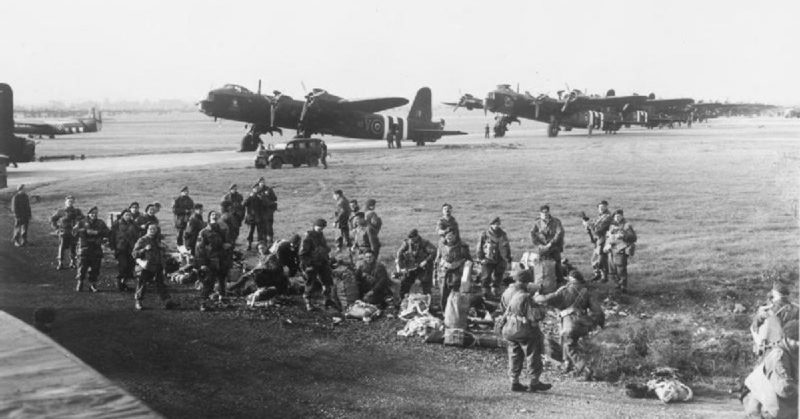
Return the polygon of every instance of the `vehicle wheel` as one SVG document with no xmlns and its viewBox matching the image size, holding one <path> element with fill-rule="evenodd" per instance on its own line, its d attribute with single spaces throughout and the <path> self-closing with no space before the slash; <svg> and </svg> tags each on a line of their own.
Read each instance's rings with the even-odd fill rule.
<svg viewBox="0 0 800 419">
<path fill-rule="evenodd" d="M 292 166 L 296 168 L 301 166 L 303 164 L 299 163 L 292 163 Z"/>
<path fill-rule="evenodd" d="M 319 159 L 316 157 L 313 156 L 309 157 L 307 162 L 308 166 L 313 167 L 314 167 L 318 166 L 319 162 Z"/>
<path fill-rule="evenodd" d="M 281 168 L 283 163 L 282 160 L 278 159 L 274 159 L 269 162 L 269 167 L 272 169 L 279 169 Z"/>
<path fill-rule="evenodd" d="M 255 162 L 255 168 L 261 169 L 266 167 L 265 163 L 260 159 L 256 159 Z"/>
</svg>

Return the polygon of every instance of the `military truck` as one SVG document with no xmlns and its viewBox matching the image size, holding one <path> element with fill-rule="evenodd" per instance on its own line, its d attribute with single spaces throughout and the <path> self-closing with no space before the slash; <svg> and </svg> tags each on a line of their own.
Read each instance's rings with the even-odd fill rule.
<svg viewBox="0 0 800 419">
<path fill-rule="evenodd" d="M 290 164 L 294 167 L 298 167 L 304 164 L 313 167 L 318 166 L 320 160 L 322 155 L 322 146 L 323 142 L 321 139 L 307 138 L 298 138 L 290 141 L 286 144 L 284 149 L 278 149 L 270 145 L 266 147 L 261 146 L 257 151 L 255 161 L 255 168 L 263 168 L 268 166 L 273 169 L 279 169 L 285 164 Z"/>
</svg>

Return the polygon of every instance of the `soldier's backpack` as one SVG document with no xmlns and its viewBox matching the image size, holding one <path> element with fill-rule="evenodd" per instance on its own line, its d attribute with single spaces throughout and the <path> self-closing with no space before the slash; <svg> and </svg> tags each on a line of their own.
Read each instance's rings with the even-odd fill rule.
<svg viewBox="0 0 800 419">
<path fill-rule="evenodd" d="M 536 251 L 524 252 L 520 263 L 527 267 L 533 273 L 533 285 L 537 287 L 543 294 L 555 292 L 558 288 L 558 284 L 556 272 L 556 263 L 554 260 L 541 258 Z"/>
<path fill-rule="evenodd" d="M 334 280 L 334 290 L 335 294 L 334 299 L 339 305 L 339 309 L 344 312 L 359 299 L 359 289 L 355 274 L 352 269 L 345 265 L 337 267 L 333 272 Z"/>
<path fill-rule="evenodd" d="M 444 314 L 444 324 L 446 328 L 463 329 L 467 329 L 467 324 L 469 308 L 471 298 L 470 294 L 458 292 L 459 291 L 451 291 L 447 299 Z"/>
</svg>

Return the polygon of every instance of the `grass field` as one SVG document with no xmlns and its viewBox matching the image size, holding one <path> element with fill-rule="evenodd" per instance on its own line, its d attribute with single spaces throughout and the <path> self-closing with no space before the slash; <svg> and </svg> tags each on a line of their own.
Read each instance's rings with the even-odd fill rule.
<svg viewBox="0 0 800 419">
<path fill-rule="evenodd" d="M 503 352 L 450 349 L 401 340 L 393 334 L 402 324 L 389 318 L 370 325 L 332 326 L 329 319 L 287 310 L 264 312 L 233 310 L 202 314 L 191 310 L 198 305 L 192 292 L 175 291 L 185 309 L 174 314 L 157 310 L 133 313 L 131 296 L 108 292 L 95 295 L 73 293 L 68 273 L 51 271 L 56 245 L 45 222 L 66 192 L 76 195 L 80 208 L 98 205 L 102 212 L 122 209 L 131 201 L 166 203 L 160 219 L 174 238 L 168 207 L 181 185 L 189 185 L 195 201 L 215 206 L 231 182 L 247 185 L 264 175 L 280 198 L 275 228 L 278 238 L 307 230 L 316 217 L 333 218 L 332 190 L 342 189 L 350 199 L 376 198 L 383 223 L 381 260 L 389 266 L 396 248 L 411 227 L 433 241 L 442 202 L 452 203 L 464 237 L 473 249 L 480 233 L 496 215 L 501 217 L 517 259 L 529 244 L 529 231 L 541 204 L 549 203 L 553 215 L 561 219 L 566 231 L 565 255 L 588 275 L 590 244 L 577 215 L 581 210 L 592 214 L 599 199 L 608 199 L 611 209 L 622 208 L 639 235 L 637 254 L 629 267 L 631 296 L 618 296 L 606 285 L 597 292 L 621 304 L 626 315 L 611 315 L 607 327 L 586 344 L 611 380 L 642 373 L 652 366 L 672 364 L 713 390 L 749 367 L 747 320 L 770 286 L 764 272 L 774 269 L 797 280 L 798 252 L 798 197 L 800 193 L 800 124 L 778 120 L 722 120 L 688 130 L 625 131 L 613 136 L 563 135 L 554 140 L 544 138 L 544 126 L 528 123 L 507 138 L 485 141 L 472 137 L 425 147 L 334 151 L 330 169 L 256 170 L 242 163 L 74 178 L 37 187 L 32 236 L 35 246 L 20 251 L 3 244 L 3 264 L 13 281 L 3 281 L 0 307 L 26 320 L 36 306 L 55 305 L 61 314 L 52 336 L 87 362 L 169 417 L 214 416 L 484 416 L 523 416 L 530 403 L 507 396 Z M 556 382 L 556 391 L 537 402 L 552 415 L 641 416 L 723 416 L 737 406 L 713 400 L 670 410 L 619 398 L 620 390 L 606 385 L 573 383 L 551 371 L 545 377 Z M 646 354 L 630 353 L 626 348 L 644 340 L 650 347 Z M 115 265 L 108 264 L 104 273 L 105 288 L 110 290 Z M 734 303 L 743 303 L 749 314 L 732 314 Z M 2 235 L 10 232 L 12 220 L 4 213 Z M 466 119 L 461 123 L 480 128 L 482 120 Z M 206 140 L 201 149 L 215 148 Z"/>
</svg>

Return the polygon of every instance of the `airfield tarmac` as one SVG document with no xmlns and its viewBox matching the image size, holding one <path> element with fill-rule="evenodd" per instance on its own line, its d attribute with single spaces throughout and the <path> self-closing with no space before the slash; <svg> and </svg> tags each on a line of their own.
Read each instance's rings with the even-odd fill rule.
<svg viewBox="0 0 800 419">
<path fill-rule="evenodd" d="M 168 417 L 229 416 L 233 417 L 284 416 L 348 417 L 430 416 L 439 417 L 728 417 L 741 415 L 738 402 L 723 395 L 717 381 L 701 374 L 697 379 L 697 401 L 666 406 L 657 401 L 627 399 L 619 386 L 603 383 L 577 383 L 548 369 L 543 378 L 556 384 L 547 394 L 518 395 L 507 392 L 504 351 L 445 348 L 396 337 L 401 322 L 387 318 L 369 325 L 351 322 L 336 327 L 324 318 L 283 310 L 262 312 L 236 309 L 199 314 L 192 290 L 172 290 L 184 309 L 174 313 L 157 309 L 134 313 L 130 293 L 76 294 L 70 273 L 51 270 L 56 238 L 48 235 L 47 218 L 66 193 L 76 194 L 80 208 L 97 204 L 103 211 L 125 207 L 129 201 L 169 203 L 181 185 L 189 184 L 196 202 L 215 204 L 233 180 L 244 185 L 262 175 L 277 186 L 280 206 L 275 227 L 279 236 L 306 229 L 312 219 L 333 214 L 332 189 L 341 188 L 352 198 L 376 197 L 384 224 L 382 261 L 390 266 L 391 255 L 408 228 L 417 227 L 431 240 L 442 201 L 452 202 L 464 236 L 470 243 L 496 214 L 502 216 L 516 259 L 524 248 L 529 227 L 540 203 L 549 203 L 568 231 L 565 254 L 586 273 L 590 246 L 575 216 L 578 210 L 592 211 L 597 200 L 610 199 L 612 209 L 622 205 L 640 236 L 640 248 L 630 268 L 633 296 L 623 300 L 631 317 L 610 317 L 610 326 L 592 339 L 601 342 L 638 322 L 654 327 L 667 322 L 699 339 L 721 330 L 745 343 L 747 315 L 732 315 L 730 295 L 751 310 L 768 286 L 757 281 L 763 271 L 780 265 L 798 266 L 798 199 L 800 188 L 800 121 L 776 119 L 715 120 L 689 129 L 623 130 L 618 134 L 587 137 L 584 130 L 561 134 L 555 141 L 545 137 L 545 125 L 527 121 L 513 127 L 506 138 L 485 140 L 479 135 L 447 138 L 432 146 L 385 150 L 385 143 L 331 139 L 330 169 L 311 168 L 264 170 L 253 169 L 251 154 L 233 152 L 242 134 L 241 125 L 217 125 L 188 116 L 176 122 L 180 129 L 160 135 L 153 126 L 173 126 L 162 121 L 108 121 L 102 133 L 40 142 L 38 154 L 88 154 L 88 160 L 25 164 L 9 171 L 9 184 L 27 183 L 40 201 L 34 205 L 31 248 L 15 249 L 5 240 L 0 245 L 0 307 L 30 323 L 34 307 L 57 306 L 58 318 L 51 336 L 79 357 Z M 447 116 L 449 128 L 482 133 L 483 116 Z M 115 264 L 104 265 L 102 288 L 110 290 Z M 12 221 L 7 210 L 2 215 L 2 234 L 10 234 Z M 701 355 L 695 358 L 697 371 L 706 371 Z M 715 371 L 717 376 L 734 376 L 732 369 Z M 172 234 L 171 223 L 165 213 L 166 234 Z M 616 297 L 605 287 L 601 295 Z M 649 320 L 632 320 L 643 313 Z"/>
</svg>

